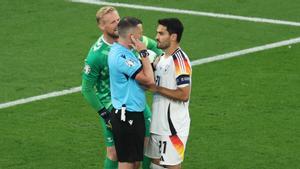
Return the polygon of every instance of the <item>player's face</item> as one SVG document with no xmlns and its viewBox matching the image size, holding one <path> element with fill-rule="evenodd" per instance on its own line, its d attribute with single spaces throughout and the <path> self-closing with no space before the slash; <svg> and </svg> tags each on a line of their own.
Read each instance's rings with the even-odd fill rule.
<svg viewBox="0 0 300 169">
<path fill-rule="evenodd" d="M 104 33 L 105 33 L 114 38 L 116 38 L 118 37 L 117 26 L 120 20 L 120 19 L 119 15 L 117 11 L 114 11 L 109 13 L 105 15 L 104 15 L 101 21 L 100 26 L 103 32 Z"/>
<path fill-rule="evenodd" d="M 169 48 L 170 46 L 170 36 L 169 32 L 168 32 L 166 27 L 162 25 L 158 25 L 157 30 L 156 38 L 157 42 L 157 47 L 164 50 L 165 49 Z"/>
</svg>

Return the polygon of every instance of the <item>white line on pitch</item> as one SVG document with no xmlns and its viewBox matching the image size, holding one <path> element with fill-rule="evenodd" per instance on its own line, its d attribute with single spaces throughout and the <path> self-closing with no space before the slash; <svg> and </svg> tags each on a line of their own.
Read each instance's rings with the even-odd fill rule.
<svg viewBox="0 0 300 169">
<path fill-rule="evenodd" d="M 146 10 L 153 11 L 166 12 L 171 13 L 186 14 L 200 16 L 205 16 L 210 17 L 221 18 L 239 20 L 255 22 L 265 23 L 283 25 L 296 26 L 300 26 L 300 22 L 287 21 L 281 20 L 269 19 L 265 18 L 251 17 L 242 16 L 226 14 L 207 12 L 189 10 L 185 10 L 172 8 L 167 8 L 151 6 L 138 5 L 134 4 L 118 3 L 108 2 L 93 0 L 70 0 L 71 2 L 84 3 L 91 4 L 104 5 L 108 5 L 112 6 L 119 7 L 129 8 Z"/>
<path fill-rule="evenodd" d="M 208 57 L 192 61 L 191 63 L 193 66 L 203 64 L 217 61 L 222 60 L 228 59 L 233 57 L 242 56 L 246 54 L 257 52 L 274 48 L 285 46 L 293 44 L 300 43 L 300 37 L 273 43 L 255 47 L 237 51 L 223 54 L 218 55 L 210 57 Z"/>
<path fill-rule="evenodd" d="M 60 91 L 57 91 L 41 95 L 31 97 L 17 100 L 9 102 L 3 103 L 0 104 L 0 109 L 1 109 L 14 106 L 17 105 L 23 104 L 35 101 L 46 99 L 48 98 L 60 96 L 69 94 L 81 91 L 81 87 L 74 87 L 72 88 Z"/>
<path fill-rule="evenodd" d="M 291 39 L 273 43 L 255 47 L 238 51 L 228 53 L 214 56 L 195 60 L 191 62 L 192 66 L 194 66 L 212 62 L 223 60 L 239 56 L 242 56 L 246 54 L 257 52 L 270 49 L 289 45 L 293 44 L 300 43 L 300 37 L 292 39 Z M 58 91 L 53 92 L 41 95 L 17 100 L 0 104 L 0 109 L 11 107 L 17 105 L 23 104 L 31 102 L 45 99 L 69 94 L 74 93 L 81 91 L 81 86 L 77 87 L 74 87 L 66 90 Z"/>
</svg>

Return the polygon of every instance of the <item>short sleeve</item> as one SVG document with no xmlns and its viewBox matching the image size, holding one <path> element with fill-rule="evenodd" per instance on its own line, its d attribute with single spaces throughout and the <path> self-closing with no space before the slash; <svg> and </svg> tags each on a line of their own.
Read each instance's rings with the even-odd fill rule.
<svg viewBox="0 0 300 169">
<path fill-rule="evenodd" d="M 182 51 L 178 52 L 173 55 L 173 59 L 175 68 L 175 73 L 176 83 L 178 87 L 184 87 L 190 84 L 191 79 L 191 67 L 190 62 L 188 58 Z"/>
<path fill-rule="evenodd" d="M 128 53 L 124 53 L 120 54 L 117 64 L 118 64 L 117 67 L 119 70 L 121 72 L 127 76 L 132 78 L 134 79 L 137 74 L 142 70 L 142 65 L 139 59 L 135 57 L 135 55 L 131 52 L 126 52 Z"/>
</svg>

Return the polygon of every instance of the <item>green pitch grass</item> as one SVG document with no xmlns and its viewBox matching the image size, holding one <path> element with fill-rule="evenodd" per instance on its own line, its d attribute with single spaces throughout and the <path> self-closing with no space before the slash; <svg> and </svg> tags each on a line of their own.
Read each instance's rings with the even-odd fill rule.
<svg viewBox="0 0 300 169">
<path fill-rule="evenodd" d="M 300 43 L 290 47 L 283 47 L 246 55 L 242 57 L 193 67 L 193 83 L 190 106 L 191 124 L 190 137 L 187 146 L 183 168 L 190 169 L 298 169 L 300 158 L 300 114 Z M 0 4 L 0 78 L 0 103 L 65 89 L 80 85 L 82 65 L 90 46 L 99 36 L 94 17 L 99 6 L 72 3 L 60 0 L 39 0 L 15 1 L 3 0 Z M 80 93 L 73 94 L 17 106 L 0 110 L 0 169 L 91 169 L 102 168 L 105 154 L 101 127 L 97 115 L 83 99 Z M 139 16 L 144 22 L 145 34 L 154 38 L 157 19 L 164 17 L 179 17 L 186 26 L 181 46 L 193 60 L 284 40 L 291 38 L 300 37 L 300 28 L 296 27 L 203 17 L 162 13 L 122 8 L 117 8 L 122 16 Z M 150 5 L 159 4 L 164 7 L 198 10 L 239 15 L 261 17 L 294 21 L 300 21 L 298 12 L 299 4 L 291 0 L 281 2 L 274 0 L 266 2 L 254 1 L 153 1 L 118 1 Z"/>
</svg>

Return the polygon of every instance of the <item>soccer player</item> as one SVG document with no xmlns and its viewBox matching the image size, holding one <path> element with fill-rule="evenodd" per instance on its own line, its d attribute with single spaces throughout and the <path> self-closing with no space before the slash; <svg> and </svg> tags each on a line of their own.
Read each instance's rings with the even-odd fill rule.
<svg viewBox="0 0 300 169">
<path fill-rule="evenodd" d="M 144 152 L 145 122 L 143 112 L 145 110 L 146 100 L 144 88 L 139 84 L 148 85 L 154 84 L 154 80 L 152 68 L 149 60 L 146 46 L 139 39 L 138 27 L 136 26 L 139 24 L 135 18 L 125 17 L 118 23 L 118 31 L 119 37 L 118 42 L 113 44 L 109 53 L 108 61 L 110 77 L 111 95 L 113 107 L 111 115 L 112 129 L 119 165 L 119 169 L 139 169 L 139 162 L 143 160 Z M 139 53 L 142 59 L 138 59 L 131 49 L 134 47 Z"/>
<path fill-rule="evenodd" d="M 188 105 L 189 107 L 189 99 L 191 87 L 191 65 L 188 57 L 180 47 L 179 45 L 184 28 L 181 22 L 176 18 L 168 18 L 166 19 L 162 19 L 158 21 L 157 33 L 156 37 L 159 48 L 163 49 L 165 53 L 156 60 L 155 75 L 156 85 L 150 85 L 149 90 L 154 92 L 152 109 L 153 111 L 150 129 L 150 138 L 149 143 L 146 149 L 146 155 L 153 159 L 151 165 L 151 169 L 161 169 L 165 167 L 171 169 L 181 169 L 181 164 L 184 158 L 184 153 L 189 132 L 190 124 L 190 119 Z"/>
<path fill-rule="evenodd" d="M 112 44 L 116 41 L 118 37 L 117 30 L 117 25 L 120 19 L 119 15 L 116 9 L 112 7 L 107 6 L 101 8 L 97 11 L 96 16 L 97 26 L 103 33 L 96 42 L 91 48 L 85 61 L 85 65 L 84 70 L 82 77 L 82 93 L 84 97 L 88 102 L 99 114 L 103 118 L 100 118 L 101 124 L 103 128 L 106 146 L 106 158 L 104 162 L 104 169 L 116 169 L 118 164 L 117 159 L 116 152 L 114 144 L 111 130 L 111 126 L 109 116 L 109 112 L 112 110 L 111 99 L 109 84 L 109 74 L 107 60 L 108 54 L 110 50 Z"/>
<path fill-rule="evenodd" d="M 109 76 L 107 60 L 108 56 L 111 46 L 118 38 L 117 29 L 117 25 L 119 21 L 119 15 L 116 9 L 109 6 L 100 8 L 97 12 L 96 15 L 97 26 L 103 33 L 96 42 L 91 48 L 85 61 L 84 71 L 82 77 L 82 93 L 84 97 L 93 108 L 98 112 L 101 117 L 100 122 L 103 128 L 106 146 L 106 158 L 104 162 L 104 169 L 113 169 L 117 168 L 117 158 L 111 130 L 109 115 L 107 113 L 112 109 L 111 100 L 110 90 L 109 85 Z M 141 34 L 141 38 L 150 50 L 155 51 L 158 56 L 163 52 L 156 48 L 156 42 L 153 40 Z M 144 112 L 146 121 L 146 137 L 150 137 L 149 130 L 150 124 L 149 117 L 151 116 L 151 112 L 148 106 L 147 106 Z M 145 157 L 143 164 L 143 169 L 149 169 L 150 160 Z M 146 144 L 147 138 L 145 140 Z M 139 26 L 142 28 L 142 25 Z"/>
<path fill-rule="evenodd" d="M 163 51 L 157 47 L 157 43 L 156 41 L 152 39 L 147 37 L 148 36 L 143 36 L 143 25 L 142 21 L 136 18 L 132 18 L 130 19 L 135 19 L 137 23 L 138 21 L 137 29 L 137 38 L 143 42 L 147 47 L 147 49 L 151 50 L 151 51 L 155 52 L 156 56 L 157 57 L 158 57 L 163 54 Z M 147 103 L 144 111 L 144 115 L 146 130 L 144 144 L 145 148 L 148 144 L 150 135 L 150 126 L 152 113 Z M 143 165 L 142 168 L 145 169 L 150 169 L 149 166 L 150 168 L 151 159 L 148 158 L 150 157 L 144 156 L 143 162 L 142 165 Z M 138 52 L 135 50 L 134 52 L 136 56 L 139 56 Z M 150 56 L 149 55 L 150 62 L 154 60 L 156 58 L 150 58 Z"/>
</svg>

